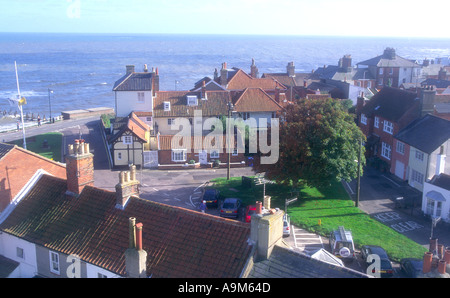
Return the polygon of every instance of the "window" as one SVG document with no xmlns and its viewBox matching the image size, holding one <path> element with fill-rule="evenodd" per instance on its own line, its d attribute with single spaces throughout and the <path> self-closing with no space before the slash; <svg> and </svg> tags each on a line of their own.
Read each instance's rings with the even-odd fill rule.
<svg viewBox="0 0 450 298">
<path fill-rule="evenodd" d="M 219 152 L 216 150 L 211 150 L 210 153 L 210 158 L 219 158 Z"/>
<path fill-rule="evenodd" d="M 367 118 L 365 114 L 361 114 L 361 123 L 363 124 L 367 124 Z"/>
<path fill-rule="evenodd" d="M 186 150 L 172 150 L 172 161 L 177 162 L 182 161 L 186 161 Z"/>
<path fill-rule="evenodd" d="M 387 144 L 383 142 L 382 143 L 382 149 L 381 156 L 382 156 L 387 159 L 390 160 L 391 158 L 391 145 Z"/>
<path fill-rule="evenodd" d="M 128 135 L 124 136 L 123 137 L 123 143 L 126 145 L 131 145 L 133 141 L 133 140 L 132 136 Z"/>
<path fill-rule="evenodd" d="M 143 92 L 139 92 L 137 93 L 138 97 L 138 102 L 142 102 L 141 103 L 145 102 L 145 93 Z"/>
<path fill-rule="evenodd" d="M 122 153 L 118 152 L 117 158 L 119 159 L 117 160 L 121 160 L 122 158 Z"/>
<path fill-rule="evenodd" d="M 24 252 L 23 248 L 17 247 L 16 248 L 16 254 L 18 258 L 24 259 Z"/>
<path fill-rule="evenodd" d="M 404 155 L 405 151 L 405 144 L 399 141 L 397 141 L 396 147 L 396 151 L 401 154 Z"/>
<path fill-rule="evenodd" d="M 416 150 L 415 154 L 415 158 L 418 160 L 423 161 L 424 159 L 424 153 L 418 150 Z"/>
<path fill-rule="evenodd" d="M 384 121 L 384 125 L 383 130 L 388 133 L 391 134 L 393 134 L 393 123 L 389 121 L 385 120 Z"/>
<path fill-rule="evenodd" d="M 383 85 L 383 78 L 379 78 L 378 83 L 378 85 Z"/>
<path fill-rule="evenodd" d="M 50 251 L 50 270 L 51 272 L 56 274 L 60 274 L 59 258 L 59 254 L 54 252 L 52 252 Z"/>
<path fill-rule="evenodd" d="M 374 127 L 379 128 L 379 117 L 375 117 L 374 120 Z"/>
<path fill-rule="evenodd" d="M 176 124 L 175 123 L 175 119 L 173 118 L 169 118 L 168 121 L 168 125 Z"/>
<path fill-rule="evenodd" d="M 371 88 L 372 86 L 371 82 L 372 83 L 371 81 L 367 81 L 367 85 L 366 88 Z"/>
<path fill-rule="evenodd" d="M 170 102 L 163 102 L 163 105 L 164 111 L 170 111 Z"/>
<path fill-rule="evenodd" d="M 238 154 L 238 148 L 233 148 L 232 154 L 233 156 L 237 156 Z"/>
<path fill-rule="evenodd" d="M 153 117 L 150 116 L 146 117 L 146 121 L 149 122 L 153 121 L 152 120 L 152 118 Z"/>
<path fill-rule="evenodd" d="M 187 98 L 187 105 L 190 106 L 197 106 L 198 102 L 198 100 L 197 96 L 192 96 L 188 95 Z"/>
<path fill-rule="evenodd" d="M 411 173 L 411 181 L 417 182 L 418 183 L 422 185 L 424 180 L 424 175 L 421 173 L 413 169 Z"/>
<path fill-rule="evenodd" d="M 250 118 L 250 113 L 246 112 L 244 112 L 243 115 L 243 120 L 246 120 Z"/>
<path fill-rule="evenodd" d="M 390 68 L 389 70 L 389 74 L 392 75 L 393 75 L 393 68 Z"/>
<path fill-rule="evenodd" d="M 379 74 L 382 75 L 383 73 L 383 68 L 379 68 Z"/>
</svg>

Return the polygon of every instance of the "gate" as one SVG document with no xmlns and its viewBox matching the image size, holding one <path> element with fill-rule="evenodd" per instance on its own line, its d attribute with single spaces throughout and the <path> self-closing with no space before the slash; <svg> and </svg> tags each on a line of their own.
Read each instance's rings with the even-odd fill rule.
<svg viewBox="0 0 450 298">
<path fill-rule="evenodd" d="M 158 166 L 158 151 L 156 150 L 152 151 L 145 151 L 143 152 L 144 160 L 144 168 L 157 168 Z"/>
</svg>

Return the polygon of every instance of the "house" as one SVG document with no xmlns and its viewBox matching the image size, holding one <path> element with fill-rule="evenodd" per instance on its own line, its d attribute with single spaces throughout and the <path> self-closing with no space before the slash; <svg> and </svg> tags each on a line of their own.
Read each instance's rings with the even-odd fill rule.
<svg viewBox="0 0 450 298">
<path fill-rule="evenodd" d="M 30 181 L 34 181 L 37 176 L 41 173 L 48 173 L 57 177 L 65 177 L 66 170 L 64 164 L 54 161 L 14 145 L 4 143 L 0 143 L 0 215 L 6 207 L 25 191 L 30 187 Z"/>
<path fill-rule="evenodd" d="M 155 143 L 156 139 L 151 136 L 151 127 L 138 117 L 135 112 L 131 112 L 127 117 L 117 117 L 111 121 L 112 134 L 108 136 L 108 146 L 110 150 L 114 167 L 126 166 L 127 168 L 131 163 L 142 167 L 144 162 L 144 152 L 155 148 L 156 144 Z"/>
<path fill-rule="evenodd" d="M 139 182 L 136 178 L 136 167 L 132 165 L 128 171 L 121 171 L 114 192 L 93 187 L 93 156 L 89 150 L 89 144 L 77 139 L 75 144 L 70 144 L 67 157 L 66 179 L 41 172 L 31 187 L 8 205 L 8 215 L 0 217 L 0 273 L 2 277 L 99 278 L 116 278 L 120 277 L 143 278 L 236 278 L 256 277 L 259 269 L 254 266 L 264 262 L 275 262 L 288 251 L 277 248 L 282 245 L 283 217 L 284 211 L 276 209 L 263 209 L 261 202 L 257 202 L 257 214 L 253 216 L 251 224 L 223 218 L 183 208 L 171 206 L 139 198 Z M 297 277 L 308 275 L 314 270 L 316 277 L 368 277 L 343 267 L 321 266 L 318 261 L 299 256 L 292 255 L 284 269 L 278 272 L 278 277 L 285 276 L 289 264 L 303 264 L 288 276 Z"/>
<path fill-rule="evenodd" d="M 440 217 L 444 221 L 448 223 L 450 222 L 450 175 L 448 174 L 441 173 L 434 176 L 431 180 L 424 183 L 423 189 L 422 210 L 424 213 L 433 217 Z"/>
<path fill-rule="evenodd" d="M 151 112 L 153 108 L 153 97 L 155 92 L 159 90 L 159 75 L 158 68 L 149 72 L 146 64 L 142 72 L 135 72 L 135 65 L 126 65 L 126 74 L 115 82 L 113 89 L 115 96 L 115 107 L 116 117 L 127 117 L 132 112 Z"/>
<path fill-rule="evenodd" d="M 395 135 L 392 158 L 391 172 L 400 178 L 408 181 L 409 185 L 423 192 L 424 184 L 436 175 L 443 173 L 450 174 L 450 164 L 445 162 L 446 156 L 450 155 L 450 121 L 431 114 L 427 114 L 411 123 Z"/>
<path fill-rule="evenodd" d="M 153 114 L 154 124 L 156 134 L 167 135 L 175 135 L 182 129 L 187 129 L 192 135 L 195 129 L 200 129 L 200 134 L 203 134 L 203 128 L 207 119 L 213 119 L 208 121 L 210 122 L 228 114 L 228 103 L 231 99 L 229 92 L 224 90 L 215 91 L 207 91 L 206 86 L 198 91 L 162 91 L 156 92 Z M 178 117 L 190 122 L 184 122 L 184 126 L 191 126 L 190 128 L 181 126 L 172 127 Z M 205 131 L 210 132 L 210 127 L 212 123 L 209 124 Z"/>
<path fill-rule="evenodd" d="M 375 86 L 372 87 L 380 88 L 387 86 L 398 88 L 401 84 L 408 83 L 420 83 L 421 75 L 421 65 L 397 55 L 395 49 L 391 48 L 386 48 L 382 55 L 357 63 L 358 69 L 367 69 L 371 78 L 375 79 Z"/>
<path fill-rule="evenodd" d="M 289 89 L 292 87 L 306 87 L 314 81 L 317 81 L 313 78 L 313 74 L 311 71 L 310 73 L 296 72 L 294 62 L 291 61 L 287 64 L 285 73 L 263 73 L 262 78 L 271 78 L 279 82 L 285 86 Z"/>
<path fill-rule="evenodd" d="M 158 135 L 158 157 L 159 169 L 173 169 L 180 168 L 182 169 L 204 167 L 210 168 L 214 166 L 224 167 L 228 166 L 228 157 L 230 157 L 230 167 L 238 167 L 245 166 L 245 145 L 242 141 L 242 147 L 238 146 L 237 139 L 238 134 L 235 134 L 229 149 L 226 135 L 218 134 L 219 135 L 196 136 L 191 136 L 185 137 L 178 135 Z"/>
<path fill-rule="evenodd" d="M 394 136 L 411 122 L 421 116 L 421 107 L 429 107 L 421 104 L 422 100 L 418 98 L 417 94 L 400 89 L 388 87 L 384 87 L 375 95 L 363 105 L 358 105 L 357 111 L 358 119 L 358 125 L 367 138 L 366 147 L 366 153 L 368 158 L 373 157 L 379 157 L 386 165 L 388 170 L 390 169 L 392 156 Z M 428 95 L 430 90 L 425 90 L 422 94 Z M 425 102 L 427 100 L 425 95 Z"/>
</svg>

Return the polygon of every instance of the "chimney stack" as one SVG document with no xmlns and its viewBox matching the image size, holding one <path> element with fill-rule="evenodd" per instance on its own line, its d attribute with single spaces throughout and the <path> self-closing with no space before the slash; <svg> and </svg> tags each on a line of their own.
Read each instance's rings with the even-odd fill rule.
<svg viewBox="0 0 450 298">
<path fill-rule="evenodd" d="M 434 87 L 435 86 L 425 85 L 427 86 L 423 86 L 420 90 L 420 95 L 419 95 L 421 107 L 421 116 L 423 116 L 430 113 L 431 115 L 434 111 L 435 101 L 436 91 Z"/>
<path fill-rule="evenodd" d="M 68 152 L 65 158 L 66 162 L 67 190 L 69 194 L 79 195 L 85 186 L 94 186 L 94 177 L 93 154 L 90 153 L 89 144 L 85 143 L 83 139 L 76 139 L 74 144 L 68 145 Z"/>
<path fill-rule="evenodd" d="M 225 61 L 222 65 L 220 80 L 220 85 L 225 86 L 227 85 L 228 81 L 228 75 L 227 64 Z"/>
<path fill-rule="evenodd" d="M 255 61 L 252 57 L 251 72 L 250 74 L 252 78 L 258 78 L 258 69 L 255 63 Z"/>
<path fill-rule="evenodd" d="M 125 261 L 127 277 L 132 278 L 146 278 L 147 276 L 146 268 L 147 258 L 147 251 L 143 250 L 142 237 L 142 230 L 143 224 L 141 223 L 136 224 L 136 219 L 132 217 L 129 220 L 129 246 L 125 253 Z"/>
<path fill-rule="evenodd" d="M 144 72 L 147 73 L 148 71 L 148 69 L 147 64 L 144 64 Z"/>
<path fill-rule="evenodd" d="M 201 93 L 201 97 L 203 100 L 207 100 L 206 86 L 205 81 L 202 82 Z"/>
<path fill-rule="evenodd" d="M 156 70 L 152 69 L 152 95 L 155 96 L 157 91 L 159 91 L 160 80 L 159 79 L 159 71 L 157 67 Z"/>
<path fill-rule="evenodd" d="M 116 192 L 116 208 L 124 210 L 129 197 L 134 196 L 139 197 L 139 188 L 140 182 L 136 178 L 136 168 L 135 164 L 130 166 L 130 171 L 121 171 L 119 174 L 119 183 L 115 186 Z"/>
<path fill-rule="evenodd" d="M 133 65 L 127 65 L 126 68 L 126 73 L 127 75 L 135 72 L 135 66 Z"/>
<path fill-rule="evenodd" d="M 278 209 L 272 209 L 273 212 L 259 213 L 258 215 L 258 205 L 261 206 L 261 202 L 257 202 L 257 209 L 256 214 L 251 216 L 251 223 L 250 240 L 256 245 L 257 253 L 257 261 L 261 260 L 265 260 L 269 258 L 273 248 L 282 238 L 283 232 L 283 218 L 284 212 Z"/>
<path fill-rule="evenodd" d="M 286 68 L 287 69 L 287 73 L 289 77 L 295 77 L 295 69 L 294 62 L 289 62 Z"/>
</svg>

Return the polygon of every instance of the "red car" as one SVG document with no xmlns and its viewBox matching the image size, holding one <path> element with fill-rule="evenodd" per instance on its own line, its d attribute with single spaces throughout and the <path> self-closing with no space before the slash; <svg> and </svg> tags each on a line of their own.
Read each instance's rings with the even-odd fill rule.
<svg viewBox="0 0 450 298">
<path fill-rule="evenodd" d="M 256 213 L 256 206 L 254 205 L 250 205 L 246 207 L 245 216 L 245 222 L 250 223 L 251 221 L 251 216 Z"/>
</svg>

